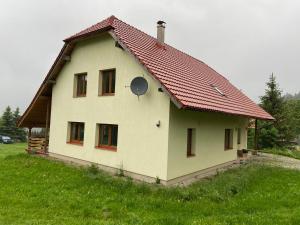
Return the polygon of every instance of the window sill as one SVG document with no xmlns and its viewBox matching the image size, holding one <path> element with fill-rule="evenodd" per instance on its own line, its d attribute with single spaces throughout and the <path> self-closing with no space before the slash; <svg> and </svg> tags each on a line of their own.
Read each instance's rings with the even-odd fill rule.
<svg viewBox="0 0 300 225">
<path fill-rule="evenodd" d="M 75 95 L 77 96 L 73 96 L 73 98 L 83 98 L 87 96 L 85 95 Z"/>
<path fill-rule="evenodd" d="M 98 146 L 95 146 L 96 149 L 105 150 L 112 151 L 116 152 L 117 150 L 117 148 L 112 146 L 107 146 L 102 145 Z"/>
<path fill-rule="evenodd" d="M 228 148 L 230 149 L 224 149 L 224 151 L 229 151 L 234 149 L 232 148 Z"/>
<path fill-rule="evenodd" d="M 194 154 L 190 154 L 192 155 L 187 155 L 187 158 L 195 157 L 197 155 Z"/>
<path fill-rule="evenodd" d="M 67 144 L 78 145 L 79 146 L 83 146 L 83 143 L 71 141 L 67 142 Z"/>
<path fill-rule="evenodd" d="M 104 96 L 114 96 L 116 94 L 114 93 L 103 93 L 105 94 L 100 94 L 98 95 L 99 97 Z"/>
</svg>

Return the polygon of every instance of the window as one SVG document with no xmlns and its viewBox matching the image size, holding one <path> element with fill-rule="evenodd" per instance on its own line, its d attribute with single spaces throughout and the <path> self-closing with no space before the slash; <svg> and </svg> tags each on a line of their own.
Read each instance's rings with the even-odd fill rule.
<svg viewBox="0 0 300 225">
<path fill-rule="evenodd" d="M 233 149 L 233 130 L 231 129 L 225 129 L 225 150 L 228 150 Z"/>
<path fill-rule="evenodd" d="M 98 140 L 97 147 L 111 150 L 115 150 L 117 149 L 118 133 L 118 125 L 106 124 L 99 124 L 98 127 L 98 136 L 99 134 Z"/>
<path fill-rule="evenodd" d="M 189 128 L 187 130 L 187 157 L 195 156 L 195 129 Z"/>
<path fill-rule="evenodd" d="M 80 144 L 82 145 L 84 140 L 84 123 L 78 122 L 70 122 L 70 128 L 69 143 Z"/>
<path fill-rule="evenodd" d="M 86 73 L 84 74 L 77 74 L 75 75 L 74 96 L 77 97 L 84 97 L 86 96 L 87 86 L 87 75 Z"/>
<path fill-rule="evenodd" d="M 237 144 L 241 144 L 241 128 L 238 128 L 237 133 Z"/>
<path fill-rule="evenodd" d="M 100 79 L 99 85 L 100 89 L 99 91 L 99 95 L 114 95 L 115 91 L 115 80 L 116 78 L 115 73 L 115 69 L 111 70 L 105 70 L 100 72 Z"/>
</svg>

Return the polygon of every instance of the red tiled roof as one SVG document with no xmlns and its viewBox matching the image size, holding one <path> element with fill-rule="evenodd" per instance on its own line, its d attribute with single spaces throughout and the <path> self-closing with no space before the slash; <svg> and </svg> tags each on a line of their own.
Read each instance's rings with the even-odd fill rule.
<svg viewBox="0 0 300 225">
<path fill-rule="evenodd" d="M 158 44 L 157 39 L 127 24 L 113 16 L 112 16 L 66 39 L 65 42 L 67 43 L 77 38 L 92 34 L 107 28 L 111 28 L 118 39 L 147 69 L 167 90 L 182 106 L 182 108 L 187 108 L 220 112 L 237 115 L 247 116 L 255 118 L 266 119 L 274 119 L 271 115 L 266 112 L 235 87 L 224 77 L 204 63 L 166 44 L 162 46 Z M 221 95 L 213 86 L 217 87 L 225 95 Z"/>
</svg>

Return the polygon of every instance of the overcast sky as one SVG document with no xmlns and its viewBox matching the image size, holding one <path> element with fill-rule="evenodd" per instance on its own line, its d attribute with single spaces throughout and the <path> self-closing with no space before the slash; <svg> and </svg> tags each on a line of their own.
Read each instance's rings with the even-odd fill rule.
<svg viewBox="0 0 300 225">
<path fill-rule="evenodd" d="M 58 54 L 63 44 L 63 39 L 109 16 L 113 15 L 153 36 L 156 36 L 156 20 L 166 20 L 166 42 L 171 45 L 205 62 L 227 78 L 257 103 L 260 96 L 264 93 L 265 83 L 273 71 L 283 92 L 294 93 L 300 91 L 300 1 L 292 0 L 194 0 L 150 0 L 146 1 L 136 0 L 117 1 L 113 0 L 87 0 L 83 1 L 67 0 L 28 0 L 24 1 L 16 0 L 0 0 L 0 67 L 1 71 L 0 80 L 0 113 L 8 105 L 14 107 L 19 106 L 22 112 L 26 109 Z"/>
</svg>

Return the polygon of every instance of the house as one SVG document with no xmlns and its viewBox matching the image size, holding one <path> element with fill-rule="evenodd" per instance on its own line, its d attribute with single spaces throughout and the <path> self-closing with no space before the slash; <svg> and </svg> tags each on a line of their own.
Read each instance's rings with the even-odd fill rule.
<svg viewBox="0 0 300 225">
<path fill-rule="evenodd" d="M 247 148 L 247 128 L 249 119 L 271 120 L 274 118 L 258 106 L 221 75 L 204 63 L 164 43 L 165 23 L 160 20 L 157 25 L 157 38 L 152 37 L 112 16 L 64 40 L 64 45 L 62 49 L 31 103 L 19 121 L 19 126 L 29 128 L 29 132 L 34 127 L 45 127 L 47 135 L 43 141 L 44 150 L 52 157 L 84 164 L 94 163 L 103 169 L 110 171 L 124 170 L 126 174 L 135 178 L 151 182 L 158 178 L 165 184 L 171 184 L 230 164 L 237 159 L 237 150 Z M 132 93 L 130 86 L 135 77 L 142 77 L 148 87 L 146 93 L 138 97 Z M 38 144 L 30 143 L 29 147 L 34 148 Z"/>
</svg>

